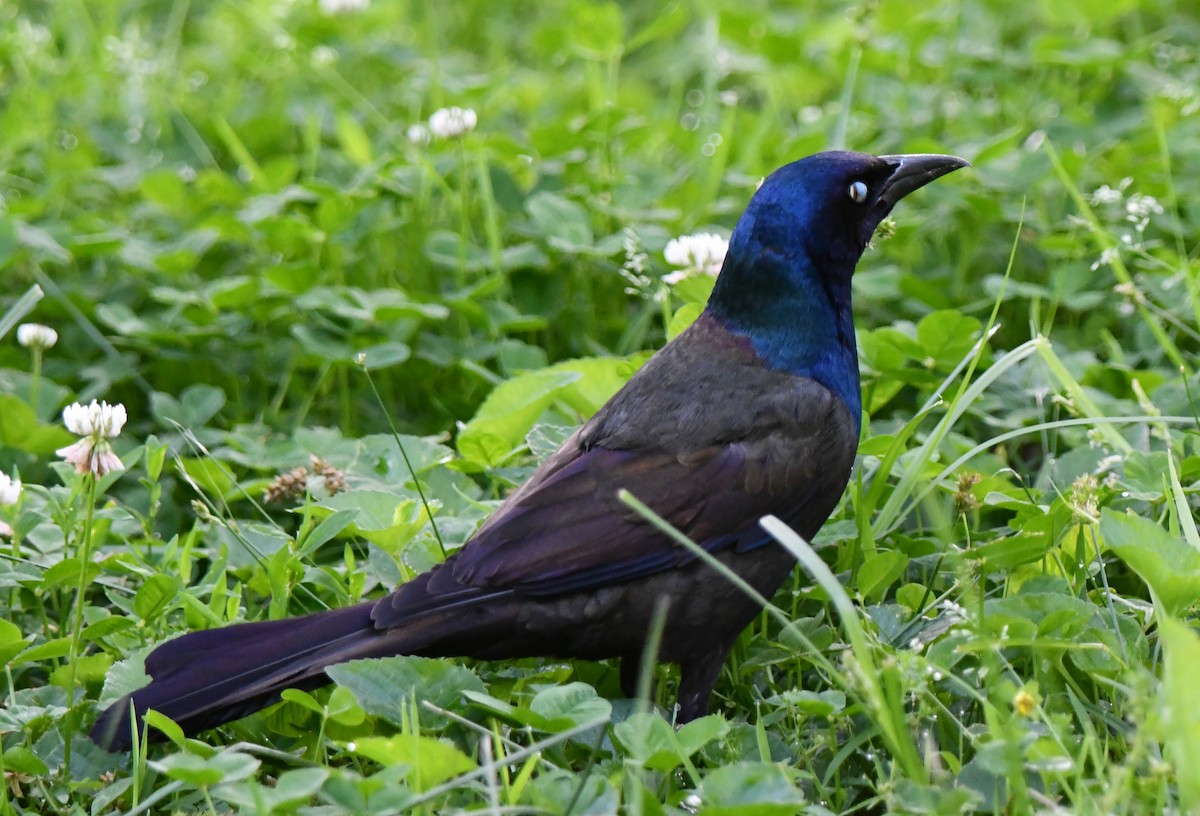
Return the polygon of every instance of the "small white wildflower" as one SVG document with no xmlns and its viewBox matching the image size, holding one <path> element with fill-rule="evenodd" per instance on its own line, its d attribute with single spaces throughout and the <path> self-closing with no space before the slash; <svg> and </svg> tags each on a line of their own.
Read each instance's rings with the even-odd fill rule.
<svg viewBox="0 0 1200 816">
<path fill-rule="evenodd" d="M 56 451 L 80 473 L 90 472 L 96 476 L 102 476 L 111 471 L 123 469 L 124 465 L 113 451 L 108 440 L 119 435 L 127 419 L 127 412 L 122 404 L 111 405 L 93 400 L 88 406 L 75 402 L 63 410 L 63 421 L 69 431 L 83 437 L 75 443 Z"/>
<path fill-rule="evenodd" d="M 643 250 L 636 234 L 631 228 L 625 227 L 622 236 L 622 244 L 625 255 L 625 269 L 633 274 L 640 275 L 644 274 L 646 268 L 647 256 Z"/>
<path fill-rule="evenodd" d="M 1133 282 L 1115 284 L 1112 290 L 1130 303 L 1137 305 L 1145 305 L 1146 301 L 1145 295 L 1141 291 Z"/>
<path fill-rule="evenodd" d="M 429 129 L 423 124 L 414 124 L 407 128 L 406 133 L 406 137 L 410 143 L 420 146 L 428 145 L 431 140 L 431 134 Z"/>
<path fill-rule="evenodd" d="M 665 283 L 674 284 L 695 274 L 704 274 L 715 276 L 719 273 L 728 249 L 728 240 L 718 235 L 709 233 L 680 236 L 668 242 L 664 250 L 664 257 L 668 263 L 682 269 L 662 277 Z"/>
<path fill-rule="evenodd" d="M 1152 50 L 1156 66 L 1161 69 L 1169 69 L 1176 60 L 1174 47 L 1166 43 L 1158 43 Z"/>
<path fill-rule="evenodd" d="M 329 15 L 359 11 L 367 8 L 369 4 L 369 0 L 319 0 L 318 4 L 322 13 Z"/>
<path fill-rule="evenodd" d="M 694 813 L 698 811 L 703 804 L 701 797 L 695 793 L 689 793 L 681 802 L 681 806 L 685 809 Z"/>
<path fill-rule="evenodd" d="M 477 122 L 477 116 L 474 110 L 467 108 L 451 107 L 437 110 L 429 117 L 428 126 L 432 135 L 440 139 L 458 138 L 475 129 Z"/>
<path fill-rule="evenodd" d="M 627 226 L 623 232 L 622 240 L 625 256 L 625 260 L 619 272 L 629 285 L 625 289 L 626 294 L 643 297 L 654 298 L 659 292 L 650 277 L 646 273 L 646 267 L 648 259 L 635 232 Z"/>
<path fill-rule="evenodd" d="M 951 600 L 947 599 L 942 602 L 937 606 L 949 617 L 962 620 L 967 617 L 966 609 L 961 605 Z"/>
<path fill-rule="evenodd" d="M 52 347 L 57 343 L 58 335 L 55 330 L 45 325 L 33 323 L 25 323 L 17 327 L 17 339 L 20 346 L 31 347 L 44 350 Z"/>
<path fill-rule="evenodd" d="M 1122 190 L 1113 188 L 1105 184 L 1093 191 L 1090 200 L 1092 205 L 1103 205 L 1120 203 L 1124 198 Z"/>
<path fill-rule="evenodd" d="M 1155 197 L 1147 195 L 1135 193 L 1128 198 L 1125 207 L 1127 215 L 1126 220 L 1135 225 L 1135 229 L 1140 233 L 1144 232 L 1149 223 L 1151 216 L 1163 214 L 1164 210 Z"/>
<path fill-rule="evenodd" d="M 321 67 L 325 67 L 333 64 L 338 59 L 338 53 L 333 48 L 323 45 L 318 45 L 312 49 L 310 56 L 311 61 L 314 66 Z"/>
<path fill-rule="evenodd" d="M 1168 81 L 1161 89 L 1159 93 L 1160 97 L 1173 102 L 1179 102 L 1192 99 L 1195 95 L 1195 90 L 1188 85 L 1177 81 Z"/>
<path fill-rule="evenodd" d="M 18 17 L 14 39 L 14 43 L 24 57 L 31 59 L 44 56 L 53 37 L 49 29 L 44 26 L 31 22 L 23 17 Z"/>
<path fill-rule="evenodd" d="M 22 488 L 22 483 L 18 480 L 14 480 L 4 473 L 0 471 L 0 505 L 15 505 L 19 499 Z"/>
<path fill-rule="evenodd" d="M 802 124 L 809 125 L 813 125 L 820 121 L 824 116 L 824 112 L 821 107 L 814 105 L 810 105 L 800 109 L 799 117 Z"/>
<path fill-rule="evenodd" d="M 1110 266 L 1119 256 L 1119 252 L 1116 246 L 1105 248 L 1097 260 L 1089 267 L 1094 271 L 1103 266 Z"/>
</svg>

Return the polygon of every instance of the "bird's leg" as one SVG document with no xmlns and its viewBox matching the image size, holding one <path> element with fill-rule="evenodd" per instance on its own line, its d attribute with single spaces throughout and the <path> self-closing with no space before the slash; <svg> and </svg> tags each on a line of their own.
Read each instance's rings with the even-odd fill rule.
<svg viewBox="0 0 1200 816">
<path fill-rule="evenodd" d="M 620 659 L 620 682 L 622 693 L 626 698 L 635 699 L 638 695 L 644 659 L 638 655 L 626 655 Z M 653 700 L 655 696 L 653 680 L 647 685 L 647 698 Z M 651 671 L 654 663 L 650 663 Z"/>
<path fill-rule="evenodd" d="M 732 649 L 733 644 L 732 640 L 719 644 L 697 657 L 681 662 L 680 682 L 678 696 L 679 709 L 676 720 L 677 725 L 684 724 L 707 714 L 712 691 L 725 660 Z"/>
</svg>

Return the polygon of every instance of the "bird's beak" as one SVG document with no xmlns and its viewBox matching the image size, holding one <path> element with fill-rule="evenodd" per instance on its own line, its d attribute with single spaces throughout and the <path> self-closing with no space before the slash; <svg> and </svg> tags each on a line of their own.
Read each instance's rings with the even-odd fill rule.
<svg viewBox="0 0 1200 816">
<path fill-rule="evenodd" d="M 885 181 L 877 199 L 889 210 L 902 198 L 932 181 L 957 169 L 970 166 L 970 161 L 950 155 L 930 154 L 904 154 L 902 155 L 887 155 L 878 157 L 894 168 L 892 173 Z"/>
</svg>

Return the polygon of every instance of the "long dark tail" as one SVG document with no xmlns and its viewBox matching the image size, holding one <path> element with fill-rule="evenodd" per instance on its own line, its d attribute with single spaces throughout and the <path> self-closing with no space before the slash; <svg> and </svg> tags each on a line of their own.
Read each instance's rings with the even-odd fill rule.
<svg viewBox="0 0 1200 816">
<path fill-rule="evenodd" d="M 154 650 L 146 659 L 146 668 L 154 682 L 114 703 L 100 715 L 90 734 L 92 740 L 111 751 L 131 748 L 131 707 L 136 714 L 139 728 L 144 712 L 153 709 L 171 718 L 190 734 L 245 716 L 278 700 L 282 690 L 289 688 L 312 689 L 330 682 L 323 670 L 328 666 L 351 659 L 402 653 L 405 645 L 398 632 L 382 633 L 373 625 L 371 603 L 319 613 L 303 618 L 244 624 L 192 633 L 168 642 Z"/>
</svg>

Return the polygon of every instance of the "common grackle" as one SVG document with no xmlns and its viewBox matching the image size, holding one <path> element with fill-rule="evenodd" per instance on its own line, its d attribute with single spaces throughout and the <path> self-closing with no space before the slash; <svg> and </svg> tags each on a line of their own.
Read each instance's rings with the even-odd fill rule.
<svg viewBox="0 0 1200 816">
<path fill-rule="evenodd" d="M 901 197 L 969 162 L 946 155 L 876 156 L 829 151 L 788 164 L 765 179 L 733 231 L 727 256 L 706 308 L 695 323 L 657 353 L 447 560 L 376 601 L 299 618 L 242 624 L 189 634 L 159 646 L 145 661 L 153 682 L 103 711 L 90 736 L 114 751 L 131 746 L 130 711 L 158 710 L 192 733 L 244 716 L 275 701 L 286 688 L 312 689 L 328 682 L 325 667 L 347 660 L 403 654 L 493 659 L 538 656 L 622 659 L 622 689 L 632 697 L 639 662 L 657 606 L 666 604 L 659 659 L 681 664 L 678 720 L 689 721 L 706 713 L 712 687 L 737 635 L 759 611 L 754 601 L 617 500 L 618 489 L 626 488 L 768 597 L 792 570 L 795 561 L 757 525 L 762 516 L 773 513 L 806 537 L 814 535 L 837 504 L 850 476 L 860 430 L 861 400 L 851 301 L 851 275 L 874 230 Z"/>
</svg>

